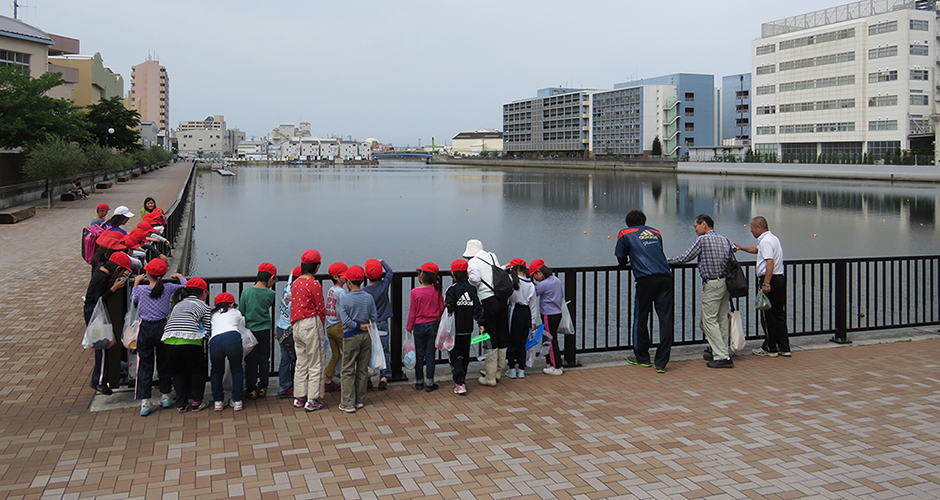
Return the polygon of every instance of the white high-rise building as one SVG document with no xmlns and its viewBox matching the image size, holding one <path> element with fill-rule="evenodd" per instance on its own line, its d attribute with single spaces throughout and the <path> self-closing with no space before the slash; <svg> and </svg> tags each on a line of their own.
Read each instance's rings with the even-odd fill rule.
<svg viewBox="0 0 940 500">
<path fill-rule="evenodd" d="M 897 150 L 931 151 L 935 128 L 930 116 L 935 112 L 938 53 L 935 1 L 866 0 L 762 24 L 762 37 L 752 42 L 752 109 L 754 150 L 759 154 L 776 153 L 782 160 L 807 160 L 820 156 L 831 161 L 861 159 L 865 153 L 877 159 Z"/>
</svg>

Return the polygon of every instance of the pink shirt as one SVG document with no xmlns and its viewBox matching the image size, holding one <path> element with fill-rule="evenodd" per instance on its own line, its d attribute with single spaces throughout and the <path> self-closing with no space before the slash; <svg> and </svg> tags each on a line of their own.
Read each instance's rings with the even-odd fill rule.
<svg viewBox="0 0 940 500">
<path fill-rule="evenodd" d="M 412 332 L 415 323 L 425 323 L 440 320 L 444 307 L 443 296 L 432 286 L 414 288 L 411 292 L 409 313 L 406 330 Z"/>
<path fill-rule="evenodd" d="M 293 324 L 302 319 L 314 316 L 319 316 L 321 322 L 325 322 L 325 317 L 326 311 L 320 283 L 314 278 L 299 278 L 294 280 L 291 286 L 291 323 Z"/>
</svg>

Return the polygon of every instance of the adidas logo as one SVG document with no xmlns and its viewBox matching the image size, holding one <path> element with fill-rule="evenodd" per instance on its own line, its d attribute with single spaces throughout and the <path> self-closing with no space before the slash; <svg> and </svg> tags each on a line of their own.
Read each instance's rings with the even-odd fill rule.
<svg viewBox="0 0 940 500">
<path fill-rule="evenodd" d="M 466 292 L 458 299 L 457 304 L 457 306 L 473 306 L 473 302 L 471 298 L 470 297 L 468 292 Z"/>
</svg>

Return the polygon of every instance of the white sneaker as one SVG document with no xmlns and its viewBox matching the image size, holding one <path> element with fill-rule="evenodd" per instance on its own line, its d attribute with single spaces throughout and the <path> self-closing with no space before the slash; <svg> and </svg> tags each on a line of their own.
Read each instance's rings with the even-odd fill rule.
<svg viewBox="0 0 940 500">
<path fill-rule="evenodd" d="M 239 412 L 237 411 L 241 411 L 244 409 L 243 402 L 241 401 L 233 401 L 232 404 L 234 411 Z"/>
<path fill-rule="evenodd" d="M 214 411 L 219 412 L 221 412 L 224 408 L 224 401 L 217 401 L 215 402 L 214 403 Z"/>
<path fill-rule="evenodd" d="M 170 394 L 162 394 L 159 403 L 162 408 L 170 408 L 171 404 Z"/>
<path fill-rule="evenodd" d="M 144 399 L 141 404 L 140 411 L 140 415 L 145 417 L 151 413 L 154 409 L 152 404 L 149 399 Z"/>
<path fill-rule="evenodd" d="M 754 355 L 768 357 L 777 357 L 779 353 L 773 352 L 768 352 L 764 350 L 759 348 L 760 349 L 753 349 L 752 352 Z"/>
<path fill-rule="evenodd" d="M 556 368 L 550 366 L 543 369 L 543 373 L 547 375 L 561 375 L 564 373 L 563 368 L 560 367 Z"/>
</svg>

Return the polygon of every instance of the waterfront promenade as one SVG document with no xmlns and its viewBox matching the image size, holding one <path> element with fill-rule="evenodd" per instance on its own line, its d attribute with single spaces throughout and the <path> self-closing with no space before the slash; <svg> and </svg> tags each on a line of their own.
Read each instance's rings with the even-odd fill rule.
<svg viewBox="0 0 940 500">
<path fill-rule="evenodd" d="M 468 397 L 453 396 L 449 382 L 430 395 L 403 384 L 367 394 L 365 409 L 350 415 L 337 410 L 338 393 L 327 395 L 328 410 L 307 414 L 274 397 L 246 402 L 246 412 L 180 414 L 164 409 L 142 419 L 134 408 L 89 413 L 91 353 L 81 349 L 81 302 L 90 274 L 79 253 L 78 236 L 100 200 L 129 206 L 135 214 L 146 195 L 154 196 L 161 207 L 170 207 L 186 177 L 189 164 L 180 163 L 60 208 L 40 209 L 36 217 L 12 226 L 0 226 L 0 438 L 0 498 L 341 498 L 798 498 L 940 498 L 940 339 L 931 338 L 935 327 L 916 332 L 928 340 L 795 351 L 793 359 L 738 357 L 734 370 L 707 370 L 701 360 L 672 362 L 666 374 L 618 363 L 593 363 L 590 356 L 581 357 L 586 366 L 555 378 L 534 371 L 524 380 L 505 380 L 492 390 L 472 383 Z M 807 345 L 807 339 L 794 339 L 795 347 Z"/>
</svg>

